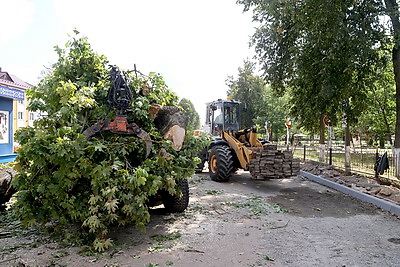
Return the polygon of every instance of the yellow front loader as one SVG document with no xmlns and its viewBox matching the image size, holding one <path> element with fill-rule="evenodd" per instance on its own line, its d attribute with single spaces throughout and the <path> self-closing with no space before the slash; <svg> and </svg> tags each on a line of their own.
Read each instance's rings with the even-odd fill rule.
<svg viewBox="0 0 400 267">
<path fill-rule="evenodd" d="M 254 155 L 252 149 L 264 146 L 259 140 L 258 141 L 255 127 L 243 130 L 239 130 L 240 107 L 239 102 L 232 100 L 222 100 L 220 99 L 207 104 L 206 125 L 205 131 L 211 133 L 214 137 L 209 147 L 205 150 L 203 154 L 198 156 L 202 159 L 202 165 L 208 158 L 209 169 L 209 173 L 212 180 L 220 182 L 228 181 L 230 176 L 238 169 L 248 170 L 250 162 Z"/>
</svg>

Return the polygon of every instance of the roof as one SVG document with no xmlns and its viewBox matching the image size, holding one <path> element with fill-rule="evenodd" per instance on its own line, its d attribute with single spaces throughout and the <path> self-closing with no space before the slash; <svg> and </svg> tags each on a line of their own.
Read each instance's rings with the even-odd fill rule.
<svg viewBox="0 0 400 267">
<path fill-rule="evenodd" d="M 25 90 L 33 87 L 34 86 L 26 82 L 14 75 L 7 72 L 1 71 L 1 67 L 0 70 L 0 85 L 8 86 L 13 88 Z"/>
</svg>

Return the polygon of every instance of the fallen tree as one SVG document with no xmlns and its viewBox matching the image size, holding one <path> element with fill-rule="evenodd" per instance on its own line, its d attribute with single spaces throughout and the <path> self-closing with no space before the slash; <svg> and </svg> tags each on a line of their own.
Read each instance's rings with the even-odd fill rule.
<svg viewBox="0 0 400 267">
<path fill-rule="evenodd" d="M 139 229 L 144 229 L 150 218 L 148 209 L 149 201 L 161 191 L 177 196 L 181 193 L 179 181 L 193 175 L 197 162 L 194 157 L 203 145 L 202 140 L 196 139 L 190 134 L 186 134 L 178 150 L 174 138 L 163 138 L 168 131 L 161 127 L 163 119 L 154 110 L 154 106 L 165 107 L 175 107 L 178 102 L 178 96 L 168 89 L 162 77 L 158 74 L 151 73 L 147 76 L 137 71 L 126 74 L 132 93 L 132 103 L 127 114 L 127 120 L 134 123 L 149 135 L 152 144 L 150 153 L 146 153 L 146 141 L 136 136 L 117 134 L 106 131 L 97 133 L 89 138 L 82 133 L 100 120 L 112 120 L 117 114 L 107 106 L 107 95 L 110 84 L 107 58 L 93 51 L 87 39 L 78 37 L 78 33 L 67 44 L 64 49 L 56 47 L 59 58 L 37 86 L 27 92 L 30 100 L 29 109 L 46 114 L 32 127 L 20 129 L 16 135 L 16 139 L 22 147 L 17 151 L 19 155 L 16 161 L 16 169 L 18 173 L 15 177 L 13 183 L 18 192 L 15 208 L 23 223 L 29 225 L 51 223 L 57 230 L 73 224 L 79 224 L 85 240 L 91 242 L 99 252 L 113 245 L 108 235 L 111 226 L 133 224 Z M 179 120 L 179 128 L 185 127 L 185 123 Z"/>
</svg>

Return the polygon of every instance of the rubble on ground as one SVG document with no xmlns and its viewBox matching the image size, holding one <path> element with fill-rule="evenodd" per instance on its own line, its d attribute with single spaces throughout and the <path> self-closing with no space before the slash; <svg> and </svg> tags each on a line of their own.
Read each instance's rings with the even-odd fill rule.
<svg viewBox="0 0 400 267">
<path fill-rule="evenodd" d="M 350 175 L 346 175 L 344 171 L 331 166 L 319 165 L 307 162 L 302 164 L 301 165 L 301 170 L 307 172 L 308 172 L 326 179 L 348 187 L 362 192 L 368 194 L 393 202 L 400 205 L 400 189 L 394 186 L 389 185 L 385 185 L 379 184 L 375 178 L 371 176 L 363 175 L 352 173 Z"/>
</svg>

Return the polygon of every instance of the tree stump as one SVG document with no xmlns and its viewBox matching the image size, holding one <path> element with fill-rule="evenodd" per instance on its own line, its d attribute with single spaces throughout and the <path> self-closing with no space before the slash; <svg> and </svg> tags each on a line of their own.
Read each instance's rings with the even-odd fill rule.
<svg viewBox="0 0 400 267">
<path fill-rule="evenodd" d="M 172 106 L 162 106 L 158 112 L 155 118 L 154 123 L 157 128 L 163 136 L 163 137 L 172 140 L 172 146 L 177 152 L 181 149 L 185 138 L 187 121 L 186 115 L 178 107 Z"/>
</svg>

